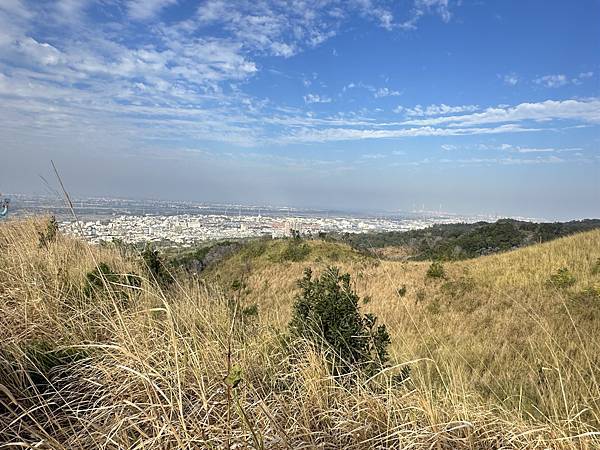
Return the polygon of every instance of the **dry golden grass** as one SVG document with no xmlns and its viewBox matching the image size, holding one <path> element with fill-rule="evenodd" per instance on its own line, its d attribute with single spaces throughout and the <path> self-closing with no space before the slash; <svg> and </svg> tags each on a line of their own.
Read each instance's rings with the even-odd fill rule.
<svg viewBox="0 0 600 450">
<path fill-rule="evenodd" d="M 427 263 L 378 262 L 335 244 L 310 242 L 311 252 L 305 262 L 281 262 L 278 258 L 286 243 L 270 243 L 249 259 L 237 254 L 204 281 L 182 277 L 166 290 L 146 278 L 139 289 L 107 285 L 101 294 L 85 296 L 85 274 L 104 261 L 118 273 L 143 273 L 138 262 L 114 249 L 95 247 L 64 237 L 40 249 L 36 232 L 44 227 L 43 221 L 7 222 L 0 230 L 0 447 L 73 448 L 403 448 L 451 449 L 552 448 L 592 449 L 600 446 L 600 410 L 598 329 L 600 321 L 598 300 L 575 295 L 600 281 L 591 271 L 600 251 L 600 232 L 593 232 L 510 253 L 446 265 L 447 280 L 426 279 Z M 347 379 L 332 379 L 322 356 L 308 350 L 303 342 L 286 343 L 283 337 L 298 279 L 307 265 L 319 270 L 332 263 L 352 273 L 358 293 L 372 297 L 362 309 L 376 313 L 390 329 L 394 367 L 369 382 L 352 373 Z M 566 265 L 578 281 L 564 291 L 546 285 L 549 276 Z M 257 303 L 259 317 L 233 321 L 233 310 Z M 229 367 L 239 367 L 243 382 L 231 391 L 223 381 Z M 409 365 L 411 378 L 402 385 L 393 385 L 391 375 Z M 248 287 L 241 289 L 229 288 L 236 278 Z M 408 292 L 401 299 L 396 290 L 405 284 Z"/>
</svg>

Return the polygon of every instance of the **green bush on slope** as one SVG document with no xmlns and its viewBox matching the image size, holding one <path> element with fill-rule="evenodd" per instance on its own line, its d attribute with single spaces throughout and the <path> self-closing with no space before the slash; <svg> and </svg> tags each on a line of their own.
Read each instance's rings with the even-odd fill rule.
<svg viewBox="0 0 600 450">
<path fill-rule="evenodd" d="M 358 369 L 370 376 L 385 367 L 389 359 L 387 349 L 391 341 L 385 325 L 376 325 L 377 317 L 371 314 L 362 315 L 359 310 L 359 296 L 350 288 L 350 274 L 340 274 L 338 269 L 330 267 L 318 278 L 313 278 L 311 269 L 306 269 L 304 276 L 298 283 L 301 293 L 296 297 L 290 327 L 293 335 L 304 337 L 325 351 L 330 360 L 336 360 L 331 369 L 337 374 L 343 374 Z"/>
</svg>

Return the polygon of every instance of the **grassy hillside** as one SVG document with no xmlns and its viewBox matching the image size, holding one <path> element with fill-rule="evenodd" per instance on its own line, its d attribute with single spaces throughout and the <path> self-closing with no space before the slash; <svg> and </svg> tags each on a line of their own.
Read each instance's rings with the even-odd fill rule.
<svg viewBox="0 0 600 450">
<path fill-rule="evenodd" d="M 430 263 L 381 261 L 361 254 L 344 245 L 324 242 L 258 241 L 206 271 L 202 278 L 178 275 L 171 285 L 159 284 L 135 254 L 109 247 L 94 247 L 63 236 L 39 240 L 47 225 L 41 220 L 4 223 L 0 230 L 0 443 L 51 448 L 401 448 L 468 449 L 509 448 L 596 448 L 600 443 L 600 345 L 597 338 L 600 325 L 600 231 L 594 231 L 498 255 L 444 264 L 444 278 L 426 276 Z M 318 272 L 333 264 L 350 273 L 364 310 L 377 314 L 390 331 L 392 367 L 373 379 L 332 377 L 323 356 L 299 340 L 284 338 L 298 279 L 307 265 Z M 405 381 L 394 382 L 398 373 Z"/>
</svg>

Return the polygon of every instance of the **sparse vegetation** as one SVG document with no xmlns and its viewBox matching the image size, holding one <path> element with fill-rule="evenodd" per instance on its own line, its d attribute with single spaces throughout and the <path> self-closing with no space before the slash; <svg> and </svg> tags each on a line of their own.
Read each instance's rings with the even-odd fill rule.
<svg viewBox="0 0 600 450">
<path fill-rule="evenodd" d="M 59 227 L 55 217 L 51 216 L 48 220 L 44 231 L 38 231 L 39 247 L 42 248 L 48 248 L 49 243 L 55 242 L 58 233 Z"/>
<path fill-rule="evenodd" d="M 547 283 L 552 286 L 557 288 L 564 289 L 572 286 L 576 283 L 576 279 L 572 273 L 566 267 L 562 267 L 555 273 L 551 275 Z"/>
<path fill-rule="evenodd" d="M 242 313 L 243 316 L 248 317 L 254 317 L 258 316 L 258 306 L 257 304 L 253 304 L 243 308 Z"/>
<path fill-rule="evenodd" d="M 426 276 L 430 278 L 445 278 L 445 272 L 444 267 L 442 263 L 438 261 L 433 261 L 435 262 L 432 262 L 428 269 L 426 273 Z"/>
<path fill-rule="evenodd" d="M 600 273 L 600 258 L 598 258 L 592 268 L 592 274 L 595 275 L 599 275 Z"/>
</svg>

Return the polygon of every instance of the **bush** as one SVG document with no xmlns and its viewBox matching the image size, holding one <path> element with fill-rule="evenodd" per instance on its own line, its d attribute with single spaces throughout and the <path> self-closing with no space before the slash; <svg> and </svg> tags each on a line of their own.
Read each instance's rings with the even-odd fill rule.
<svg viewBox="0 0 600 450">
<path fill-rule="evenodd" d="M 288 243 L 282 255 L 282 261 L 289 261 L 296 262 L 303 261 L 310 253 L 310 248 L 308 244 L 302 242 L 298 239 L 291 239 Z"/>
<path fill-rule="evenodd" d="M 244 246 L 243 253 L 246 258 L 257 258 L 263 255 L 267 249 L 267 243 L 265 239 L 261 239 L 256 241 L 250 242 Z"/>
<path fill-rule="evenodd" d="M 407 291 L 407 288 L 405 284 L 404 283 L 401 287 L 396 290 L 397 294 L 400 298 L 402 298 L 406 295 Z"/>
<path fill-rule="evenodd" d="M 255 303 L 242 308 L 242 316 L 247 317 L 257 317 L 258 315 L 258 305 Z"/>
<path fill-rule="evenodd" d="M 303 279 L 298 282 L 301 292 L 295 299 L 290 327 L 292 334 L 305 338 L 324 350 L 331 360 L 335 360 L 331 370 L 336 374 L 346 374 L 358 368 L 369 377 L 385 367 L 388 361 L 387 347 L 391 341 L 385 325 L 376 326 L 377 318 L 371 314 L 362 315 L 359 310 L 359 296 L 350 288 L 350 274 L 340 275 L 338 268 L 328 267 L 319 279 L 313 279 L 311 269 L 306 269 Z"/>
<path fill-rule="evenodd" d="M 547 284 L 556 288 L 564 289 L 572 286 L 576 283 L 576 279 L 570 272 L 567 267 L 561 267 L 556 273 L 551 275 L 547 282 Z"/>
<path fill-rule="evenodd" d="M 89 298 L 103 293 L 110 294 L 111 292 L 123 301 L 127 300 L 130 288 L 139 288 L 141 284 L 141 278 L 135 274 L 116 274 L 106 263 L 100 262 L 96 268 L 86 274 L 87 284 L 84 290 L 84 295 Z"/>
<path fill-rule="evenodd" d="M 426 273 L 426 276 L 430 278 L 444 278 L 445 276 L 445 271 L 442 263 L 438 261 L 433 261 L 435 262 L 432 262 Z"/>
<path fill-rule="evenodd" d="M 475 284 L 473 279 L 468 277 L 463 277 L 459 279 L 454 281 L 447 281 L 443 283 L 441 287 L 441 291 L 453 298 L 460 298 L 469 292 L 473 290 Z"/>
<path fill-rule="evenodd" d="M 39 244 L 39 248 L 48 248 L 49 244 L 55 241 L 58 233 L 59 227 L 55 217 L 51 216 L 46 226 L 46 230 L 42 232 L 43 231 L 38 231 Z"/>
<path fill-rule="evenodd" d="M 160 255 L 159 251 L 155 249 L 151 246 L 147 245 L 141 254 L 145 268 L 150 274 L 151 278 L 155 279 L 158 284 L 165 287 L 169 285 L 175 280 L 166 267 Z"/>
<path fill-rule="evenodd" d="M 597 258 L 596 262 L 595 263 L 592 268 L 591 272 L 593 275 L 597 275 L 600 274 L 600 258 Z"/>
</svg>

